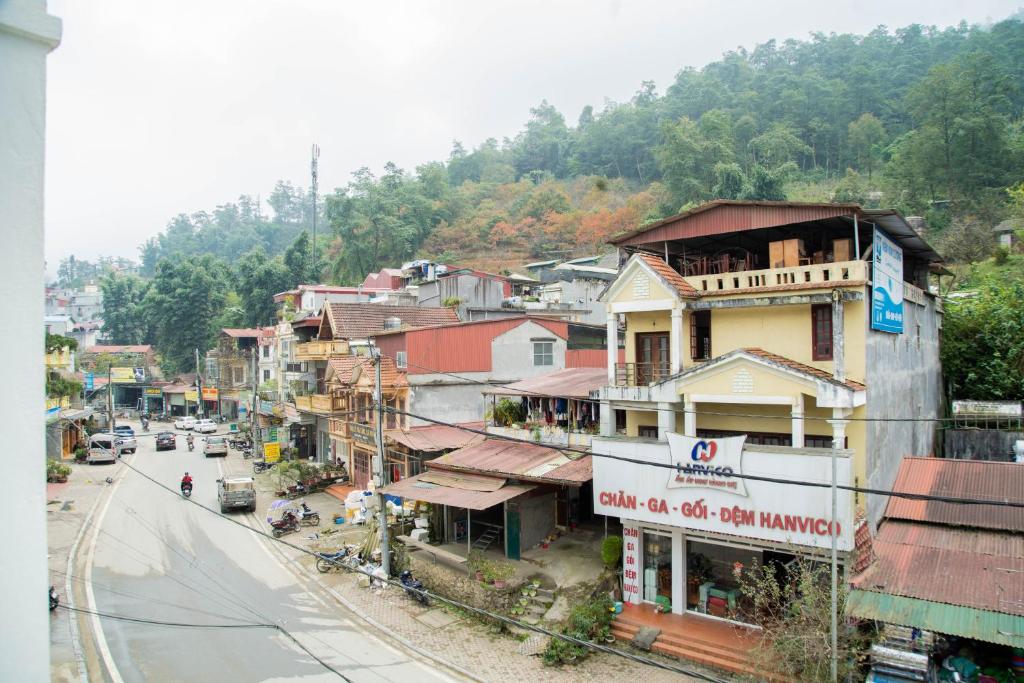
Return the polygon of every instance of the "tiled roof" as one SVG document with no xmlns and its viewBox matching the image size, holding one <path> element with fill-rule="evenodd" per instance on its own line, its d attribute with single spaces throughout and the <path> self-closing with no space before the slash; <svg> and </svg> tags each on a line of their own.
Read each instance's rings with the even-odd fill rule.
<svg viewBox="0 0 1024 683">
<path fill-rule="evenodd" d="M 227 335 L 234 338 L 259 338 L 262 334 L 262 330 L 259 328 L 223 328 L 222 332 Z"/>
<path fill-rule="evenodd" d="M 402 327 L 420 327 L 450 324 L 460 322 L 454 309 L 440 307 L 435 308 L 364 303 L 332 303 L 324 308 L 329 316 L 334 337 L 342 339 L 363 338 L 384 331 L 386 319 L 399 318 Z"/>
<path fill-rule="evenodd" d="M 781 365 L 805 374 L 811 375 L 828 382 L 845 386 L 854 391 L 865 391 L 865 385 L 852 380 L 847 380 L 840 383 L 828 372 L 759 348 L 743 348 L 743 352 L 759 357 L 774 364 Z"/>
<path fill-rule="evenodd" d="M 651 269 L 655 271 L 664 282 L 676 291 L 679 296 L 686 298 L 695 298 L 699 296 L 697 290 L 688 283 L 684 278 L 662 259 L 651 254 L 645 253 L 640 253 L 639 258 L 645 262 Z"/>
<path fill-rule="evenodd" d="M 1024 466 L 1018 463 L 960 460 L 929 457 L 907 457 L 902 460 L 893 490 L 916 494 L 1024 503 Z M 954 526 L 1024 532 L 1024 508 L 975 504 L 970 505 L 892 497 L 887 507 L 886 518 L 899 519 Z"/>
<path fill-rule="evenodd" d="M 328 365 L 339 382 L 346 385 L 354 382 L 357 368 L 368 375 L 371 384 L 375 382 L 376 375 L 371 357 L 366 356 L 348 355 L 333 357 L 328 360 Z M 382 386 L 387 387 L 404 386 L 408 384 L 405 373 L 398 370 L 393 359 L 386 356 L 381 356 L 381 374 Z"/>
<path fill-rule="evenodd" d="M 153 350 L 151 345 L 95 345 L 85 349 L 85 353 L 130 353 L 145 354 L 149 353 Z"/>
</svg>

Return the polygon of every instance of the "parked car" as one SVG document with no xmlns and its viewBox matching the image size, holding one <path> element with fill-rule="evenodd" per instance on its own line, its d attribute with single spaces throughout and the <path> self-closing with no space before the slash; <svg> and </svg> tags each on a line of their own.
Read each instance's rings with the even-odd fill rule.
<svg viewBox="0 0 1024 683">
<path fill-rule="evenodd" d="M 194 425 L 196 421 L 196 418 L 192 416 L 186 416 L 175 419 L 174 424 L 175 429 L 182 429 L 189 430 L 193 429 Z"/>
<path fill-rule="evenodd" d="M 216 431 L 217 427 L 216 421 L 209 419 L 196 420 L 192 428 L 195 433 L 212 433 Z"/>
<path fill-rule="evenodd" d="M 222 436 L 211 436 L 204 439 L 203 453 L 207 457 L 214 455 L 226 457 L 228 453 L 228 445 L 226 437 Z"/>
<path fill-rule="evenodd" d="M 250 512 L 256 512 L 256 497 L 254 483 L 254 479 L 250 477 L 228 477 L 216 480 L 218 487 L 217 492 L 218 502 L 222 513 L 226 512 L 231 509 L 244 509 Z"/>
<path fill-rule="evenodd" d="M 134 431 L 129 425 L 118 425 L 113 428 L 113 433 L 118 436 L 121 442 L 121 448 L 123 453 L 134 453 L 137 449 L 137 443 Z"/>
<path fill-rule="evenodd" d="M 155 445 L 156 451 L 167 450 L 176 450 L 176 435 L 172 432 L 166 432 L 166 431 L 158 434 L 156 438 Z"/>
<path fill-rule="evenodd" d="M 104 462 L 116 462 L 123 452 L 122 441 L 118 435 L 111 433 L 98 433 L 90 436 L 86 462 L 90 464 L 94 464 Z"/>
</svg>

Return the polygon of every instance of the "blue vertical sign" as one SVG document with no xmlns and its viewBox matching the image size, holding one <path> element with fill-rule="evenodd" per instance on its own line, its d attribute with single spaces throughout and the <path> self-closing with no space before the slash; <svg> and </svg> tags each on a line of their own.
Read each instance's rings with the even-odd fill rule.
<svg viewBox="0 0 1024 683">
<path fill-rule="evenodd" d="M 873 238 L 873 258 L 871 328 L 880 331 L 899 334 L 903 333 L 903 250 L 876 227 Z"/>
<path fill-rule="evenodd" d="M 94 375 L 91 371 L 85 374 L 85 390 L 88 392 L 94 390 Z"/>
</svg>

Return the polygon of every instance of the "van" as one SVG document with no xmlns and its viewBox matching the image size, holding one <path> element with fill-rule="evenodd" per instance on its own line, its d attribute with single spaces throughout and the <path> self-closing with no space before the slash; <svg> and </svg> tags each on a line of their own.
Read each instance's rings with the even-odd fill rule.
<svg viewBox="0 0 1024 683">
<path fill-rule="evenodd" d="M 86 460 L 89 464 L 93 464 L 101 462 L 116 462 L 122 453 L 123 442 L 119 435 L 108 433 L 101 433 L 90 436 L 88 452 Z"/>
</svg>

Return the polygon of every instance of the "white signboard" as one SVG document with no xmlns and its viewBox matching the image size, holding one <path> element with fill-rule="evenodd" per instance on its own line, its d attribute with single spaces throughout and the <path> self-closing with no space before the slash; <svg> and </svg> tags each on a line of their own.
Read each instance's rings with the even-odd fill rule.
<svg viewBox="0 0 1024 683">
<path fill-rule="evenodd" d="M 670 432 L 669 436 L 677 445 L 674 449 L 667 443 L 634 442 L 611 438 L 594 437 L 592 444 L 594 503 L 596 513 L 643 522 L 821 548 L 830 548 L 833 529 L 839 550 L 851 550 L 853 546 L 853 493 L 839 490 L 836 525 L 831 522 L 831 487 L 809 487 L 746 479 L 743 491 L 719 484 L 735 477 L 708 474 L 704 484 L 695 481 L 685 486 L 676 486 L 675 478 L 684 473 L 678 448 L 686 443 Z M 831 483 L 831 458 L 827 451 L 813 455 L 804 450 L 764 446 L 746 446 L 733 468 L 733 473 L 826 484 Z M 845 452 L 837 458 L 838 484 L 852 485 L 851 462 Z M 652 464 L 649 466 L 602 457 L 598 454 L 615 455 Z M 722 439 L 706 440 L 718 442 L 715 459 L 726 451 Z"/>
<path fill-rule="evenodd" d="M 882 233 L 879 229 L 875 228 L 872 247 L 873 255 L 871 329 L 899 334 L 903 332 L 903 297 L 904 293 L 903 274 L 903 258 L 902 249 Z"/>
<path fill-rule="evenodd" d="M 640 585 L 640 554 L 641 532 L 638 526 L 627 522 L 623 524 L 623 594 L 625 603 L 640 604 L 641 600 Z"/>
<path fill-rule="evenodd" d="M 746 436 L 712 439 L 700 439 L 672 433 L 667 434 L 673 462 L 677 469 L 668 470 L 668 488 L 711 488 L 741 496 L 747 496 L 744 480 L 731 475 L 742 472 L 741 464 L 744 444 Z"/>
</svg>

